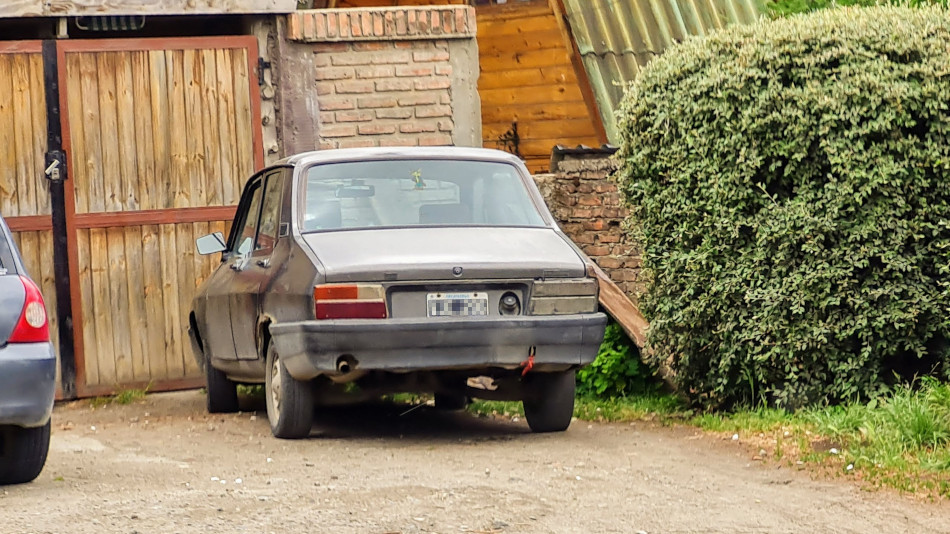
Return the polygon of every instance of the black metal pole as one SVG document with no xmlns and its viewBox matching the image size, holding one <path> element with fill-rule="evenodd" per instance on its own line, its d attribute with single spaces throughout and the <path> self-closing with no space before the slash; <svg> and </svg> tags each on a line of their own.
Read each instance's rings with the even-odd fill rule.
<svg viewBox="0 0 950 534">
<path fill-rule="evenodd" d="M 67 178 L 67 163 L 63 148 L 58 71 L 57 48 L 55 40 L 44 40 L 42 50 L 44 69 L 44 81 L 47 112 L 47 146 L 46 163 L 48 168 L 54 161 L 58 162 L 58 175 L 48 176 L 52 215 L 53 253 L 54 271 L 57 305 L 58 331 L 52 335 L 58 335 L 61 376 L 61 387 L 63 396 L 68 399 L 76 398 L 76 368 L 71 307 L 71 296 L 64 182 Z"/>
</svg>

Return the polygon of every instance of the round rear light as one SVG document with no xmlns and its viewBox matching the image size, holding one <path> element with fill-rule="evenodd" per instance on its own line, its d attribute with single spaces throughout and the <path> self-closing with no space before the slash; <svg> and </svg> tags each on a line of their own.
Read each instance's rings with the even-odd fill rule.
<svg viewBox="0 0 950 534">
<path fill-rule="evenodd" d="M 36 301 L 28 303 L 24 311 L 24 317 L 28 325 L 33 328 L 39 328 L 45 325 L 46 321 L 46 312 L 42 303 Z"/>
</svg>

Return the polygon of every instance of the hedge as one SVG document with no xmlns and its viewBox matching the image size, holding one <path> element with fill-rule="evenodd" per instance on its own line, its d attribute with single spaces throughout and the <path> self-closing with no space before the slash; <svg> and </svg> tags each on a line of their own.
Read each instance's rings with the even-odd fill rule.
<svg viewBox="0 0 950 534">
<path fill-rule="evenodd" d="M 622 167 L 617 176 L 632 211 L 632 228 L 643 245 L 648 289 L 640 304 L 651 323 L 649 339 L 656 360 L 670 360 L 681 389 L 701 405 L 720 407 L 744 404 L 791 407 L 873 397 L 893 383 L 920 373 L 946 377 L 950 334 L 950 69 L 950 13 L 940 8 L 871 7 L 827 10 L 733 29 L 682 43 L 651 62 L 628 91 L 620 109 Z"/>
<path fill-rule="evenodd" d="M 775 15 L 784 16 L 800 13 L 804 13 L 822 9 L 843 6 L 873 6 L 882 4 L 905 5 L 914 7 L 930 5 L 938 5 L 947 6 L 949 0 L 769 0 L 766 5 L 769 12 Z"/>
</svg>

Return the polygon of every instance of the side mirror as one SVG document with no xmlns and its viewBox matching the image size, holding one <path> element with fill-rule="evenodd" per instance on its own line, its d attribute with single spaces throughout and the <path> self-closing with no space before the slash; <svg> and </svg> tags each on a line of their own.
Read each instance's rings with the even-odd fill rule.
<svg viewBox="0 0 950 534">
<path fill-rule="evenodd" d="M 199 254 L 206 255 L 225 251 L 227 247 L 223 234 L 220 232 L 215 232 L 215 233 L 203 236 L 196 240 L 197 250 Z"/>
</svg>

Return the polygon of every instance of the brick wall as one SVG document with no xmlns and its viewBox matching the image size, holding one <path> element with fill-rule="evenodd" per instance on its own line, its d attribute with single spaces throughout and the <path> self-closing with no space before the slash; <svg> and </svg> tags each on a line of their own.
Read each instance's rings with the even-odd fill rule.
<svg viewBox="0 0 950 534">
<path fill-rule="evenodd" d="M 623 229 L 623 223 L 629 211 L 623 207 L 617 185 L 607 177 L 616 169 L 616 160 L 609 158 L 596 158 L 559 161 L 555 173 L 535 175 L 535 180 L 550 209 L 564 232 L 611 277 L 614 282 L 636 303 L 642 288 L 639 277 L 641 264 L 640 251 Z"/>
<path fill-rule="evenodd" d="M 290 85 L 309 95 L 313 103 L 305 112 L 313 116 L 301 126 L 313 128 L 300 143 L 300 130 L 286 132 L 285 144 L 293 148 L 287 153 L 316 148 L 324 149 L 381 146 L 425 146 L 446 145 L 479 146 L 481 142 L 480 115 L 476 85 L 478 70 L 474 9 L 466 6 L 454 7 L 439 6 L 419 8 L 390 8 L 300 11 L 288 17 L 285 32 L 285 54 L 296 58 L 297 68 L 282 73 Z"/>
</svg>

